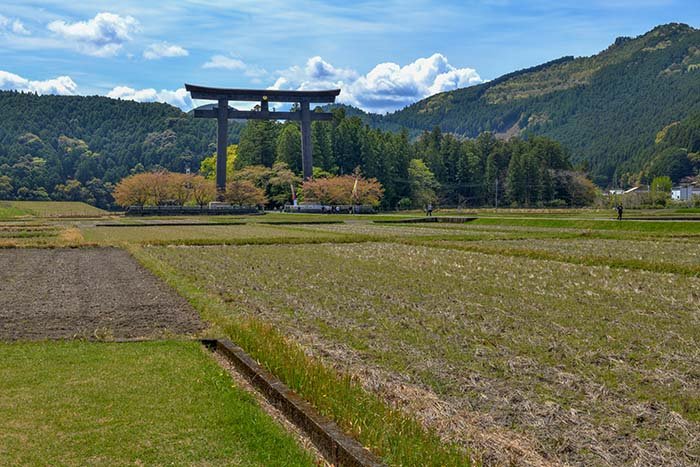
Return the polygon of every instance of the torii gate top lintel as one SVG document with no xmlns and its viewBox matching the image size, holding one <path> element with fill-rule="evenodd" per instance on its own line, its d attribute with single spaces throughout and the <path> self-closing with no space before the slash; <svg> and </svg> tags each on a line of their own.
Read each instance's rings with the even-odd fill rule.
<svg viewBox="0 0 700 467">
<path fill-rule="evenodd" d="M 295 103 L 304 101 L 312 103 L 333 103 L 335 99 L 340 93 L 340 89 L 328 90 L 278 90 L 268 89 L 264 90 L 256 89 L 242 89 L 220 88 L 207 87 L 189 84 L 185 84 L 186 90 L 191 93 L 193 99 L 213 100 L 226 99 L 230 101 L 263 101 Z"/>
<path fill-rule="evenodd" d="M 217 172 L 216 183 L 220 199 L 225 191 L 226 179 L 226 154 L 228 127 L 228 119 L 298 120 L 301 124 L 302 165 L 304 180 L 312 177 L 312 163 L 311 122 L 315 120 L 332 120 L 332 114 L 325 112 L 310 112 L 310 103 L 333 103 L 340 93 L 340 89 L 328 90 L 272 90 L 216 88 L 185 84 L 185 88 L 191 95 L 192 99 L 211 100 L 216 100 L 218 104 L 199 107 L 194 110 L 194 118 L 216 118 L 218 122 L 217 155 Z M 255 101 L 260 102 L 260 110 L 244 111 L 233 109 L 228 106 L 229 101 Z M 298 103 L 300 107 L 298 111 L 283 112 L 269 111 L 269 102 Z"/>
</svg>

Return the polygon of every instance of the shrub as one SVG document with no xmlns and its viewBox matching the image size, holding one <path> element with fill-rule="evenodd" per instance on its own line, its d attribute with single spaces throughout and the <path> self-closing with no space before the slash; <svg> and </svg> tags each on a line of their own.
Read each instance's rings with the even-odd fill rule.
<svg viewBox="0 0 700 467">
<path fill-rule="evenodd" d="M 117 203 L 122 207 L 153 205 L 157 206 L 167 204 L 183 205 L 193 202 L 201 206 L 213 200 L 216 195 L 214 183 L 201 176 L 163 171 L 134 174 L 121 180 L 117 185 L 114 191 L 114 197 Z"/>
<path fill-rule="evenodd" d="M 257 206 L 266 204 L 268 200 L 263 189 L 257 187 L 251 182 L 247 180 L 233 180 L 227 184 L 226 189 L 225 200 L 233 205 L 244 206 Z"/>
<path fill-rule="evenodd" d="M 382 186 L 375 178 L 368 179 L 358 176 L 347 175 L 326 178 L 314 179 L 305 181 L 302 188 L 304 200 L 308 201 L 334 205 L 361 204 L 377 205 L 385 192 Z M 357 179 L 357 186 L 355 186 Z"/>
</svg>

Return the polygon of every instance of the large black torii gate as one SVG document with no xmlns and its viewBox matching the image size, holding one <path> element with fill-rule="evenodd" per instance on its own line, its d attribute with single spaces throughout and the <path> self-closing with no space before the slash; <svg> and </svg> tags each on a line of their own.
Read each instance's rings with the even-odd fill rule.
<svg viewBox="0 0 700 467">
<path fill-rule="evenodd" d="M 312 121 L 326 121 L 332 119 L 332 114 L 327 112 L 311 112 L 310 103 L 333 103 L 340 92 L 340 89 L 316 91 L 263 90 L 216 88 L 185 84 L 185 88 L 191 95 L 192 99 L 209 100 L 216 100 L 217 104 L 198 107 L 194 111 L 195 118 L 216 118 L 218 123 L 216 174 L 216 182 L 217 190 L 220 198 L 226 190 L 226 168 L 228 125 L 228 119 L 294 120 L 301 122 L 301 143 L 303 176 L 305 180 L 311 178 L 313 165 L 312 152 L 311 125 Z M 247 111 L 236 110 L 228 106 L 229 101 L 247 101 L 260 102 L 260 109 Z M 269 110 L 269 102 L 294 103 L 299 104 L 299 110 L 286 112 Z"/>
</svg>

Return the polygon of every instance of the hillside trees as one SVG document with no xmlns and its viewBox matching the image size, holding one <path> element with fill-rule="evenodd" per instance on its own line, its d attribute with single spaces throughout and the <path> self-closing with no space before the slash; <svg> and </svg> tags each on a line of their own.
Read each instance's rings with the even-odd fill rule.
<svg viewBox="0 0 700 467">
<path fill-rule="evenodd" d="M 198 173 L 207 179 L 212 180 L 216 180 L 216 162 L 217 154 L 215 153 L 201 160 Z M 226 165 L 227 179 L 229 179 L 233 176 L 235 164 L 238 153 L 238 144 L 227 145 L 227 158 Z"/>
<path fill-rule="evenodd" d="M 659 131 L 655 139 L 655 143 L 637 157 L 649 160 L 643 169 L 637 174 L 630 177 L 634 182 L 648 184 L 655 178 L 661 176 L 668 176 L 675 184 L 685 177 L 696 176 L 700 171 L 700 112 L 680 121 L 674 122 L 666 126 Z"/>
<path fill-rule="evenodd" d="M 406 126 L 414 137 L 437 126 L 443 131 L 455 134 L 462 138 L 476 138 L 485 132 L 504 135 L 521 135 L 525 140 L 536 134 L 557 140 L 570 149 L 573 163 L 588 162 L 591 175 L 600 186 L 613 184 L 622 177 L 640 173 L 652 156 L 645 148 L 653 146 L 656 133 L 663 127 L 700 111 L 700 70 L 696 67 L 700 60 L 700 30 L 681 24 L 670 24 L 657 27 L 639 37 L 615 44 L 593 57 L 567 57 L 528 69 L 515 72 L 485 83 L 434 95 L 378 120 L 366 114 L 363 119 L 385 129 Z M 422 157 L 442 181 L 444 175 L 432 165 L 432 158 Z M 690 151 L 689 140 L 675 144 Z"/>
<path fill-rule="evenodd" d="M 275 162 L 276 152 L 276 142 L 280 127 L 279 123 L 273 121 L 261 120 L 250 120 L 242 131 L 238 148 L 238 154 L 234 167 L 241 168 L 250 165 L 257 165 L 270 166 Z"/>
<path fill-rule="evenodd" d="M 12 180 L 9 176 L 5 175 L 0 176 L 0 200 L 10 199 L 14 192 L 14 188 L 12 184 Z"/>
<path fill-rule="evenodd" d="M 410 196 L 412 207 L 417 208 L 422 208 L 429 204 L 437 202 L 437 190 L 441 187 L 434 175 L 421 159 L 411 159 L 408 170 L 410 183 Z"/>
<path fill-rule="evenodd" d="M 300 173 L 302 169 L 301 158 L 301 132 L 297 123 L 286 123 L 281 129 L 277 138 L 276 145 L 276 161 L 285 163 L 293 172 Z M 316 161 L 316 148 L 314 144 L 314 158 Z M 317 163 L 321 162 L 320 159 Z"/>
<path fill-rule="evenodd" d="M 100 191 L 130 174 L 160 168 L 181 172 L 198 167 L 201 159 L 213 151 L 216 138 L 216 124 L 212 121 L 196 119 L 169 104 L 141 103 L 98 97 L 36 95 L 9 91 L 0 91 L 0 112 L 4 116 L 0 121 L 0 176 L 10 177 L 12 190 L 2 196 L 11 199 L 58 199 L 65 196 L 64 190 L 67 185 L 76 186 L 72 180 L 76 180 L 88 191 L 83 191 L 86 201 L 104 208 L 110 208 L 111 198 Z M 242 125 L 237 122 L 230 122 L 229 141 L 237 142 Z"/>
</svg>

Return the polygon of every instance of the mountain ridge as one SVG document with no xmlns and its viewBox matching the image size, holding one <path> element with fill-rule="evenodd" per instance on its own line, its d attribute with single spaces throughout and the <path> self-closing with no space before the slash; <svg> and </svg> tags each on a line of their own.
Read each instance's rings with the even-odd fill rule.
<svg viewBox="0 0 700 467">
<path fill-rule="evenodd" d="M 647 161 L 634 157 L 653 144 L 656 133 L 671 122 L 681 120 L 700 110 L 700 31 L 684 23 L 671 23 L 658 26 L 638 37 L 619 37 L 606 49 L 595 55 L 575 58 L 568 56 L 504 75 L 489 82 L 434 95 L 375 120 L 374 125 L 385 128 L 403 126 L 414 132 L 439 127 L 444 131 L 471 138 L 486 130 L 501 135 L 540 135 L 552 137 L 571 149 L 574 163 L 587 164 L 595 181 L 600 185 L 616 184 L 623 178 L 643 178 L 641 171 Z"/>
</svg>

